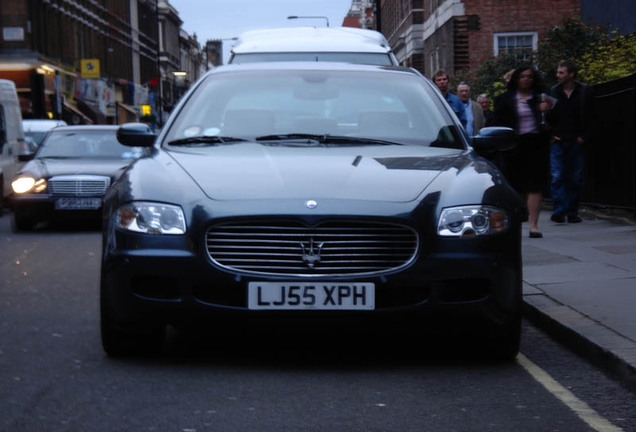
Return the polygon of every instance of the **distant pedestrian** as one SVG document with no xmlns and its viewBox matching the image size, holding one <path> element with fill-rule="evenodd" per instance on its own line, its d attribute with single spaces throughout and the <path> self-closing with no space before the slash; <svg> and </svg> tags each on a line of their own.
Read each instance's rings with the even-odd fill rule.
<svg viewBox="0 0 636 432">
<path fill-rule="evenodd" d="M 555 106 L 547 115 L 547 120 L 552 129 L 552 137 L 550 148 L 551 193 L 554 205 L 551 220 L 558 223 L 578 223 L 582 221 L 578 214 L 580 196 L 583 180 L 583 155 L 581 146 L 589 142 L 592 130 L 592 91 L 587 84 L 576 81 L 577 67 L 573 62 L 565 61 L 558 64 L 557 73 L 557 84 L 551 88 L 550 93 L 557 100 Z"/>
<path fill-rule="evenodd" d="M 457 88 L 457 95 L 463 104 L 465 109 L 466 118 L 467 118 L 466 130 L 471 137 L 478 134 L 480 129 L 484 126 L 484 116 L 481 107 L 474 101 L 470 97 L 470 87 L 466 82 L 461 82 Z"/>
<path fill-rule="evenodd" d="M 493 112 L 491 107 L 491 103 L 490 99 L 488 95 L 482 92 L 477 98 L 477 102 L 481 109 L 484 117 L 484 125 L 487 127 L 492 120 L 492 116 Z"/>
<path fill-rule="evenodd" d="M 519 193 L 526 196 L 530 227 L 529 238 L 539 238 L 544 237 L 538 228 L 538 224 L 543 190 L 548 186 L 549 170 L 549 157 L 548 136 L 541 130 L 542 118 L 541 113 L 549 109 L 548 105 L 541 101 L 541 84 L 538 72 L 530 66 L 521 66 L 512 73 L 507 86 L 507 91 L 495 98 L 494 102 L 493 125 L 509 127 L 515 130 L 517 137 L 517 146 L 504 154 L 504 163 L 503 172 L 512 187 Z"/>
<path fill-rule="evenodd" d="M 457 116 L 464 127 L 466 127 L 467 123 L 466 115 L 464 105 L 458 97 L 448 90 L 449 82 L 450 81 L 449 76 L 444 70 L 438 70 L 433 77 L 433 81 Z"/>
</svg>

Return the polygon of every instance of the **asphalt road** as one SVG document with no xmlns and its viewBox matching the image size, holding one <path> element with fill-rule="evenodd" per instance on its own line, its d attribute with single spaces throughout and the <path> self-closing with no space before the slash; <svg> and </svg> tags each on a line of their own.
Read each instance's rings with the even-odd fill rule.
<svg viewBox="0 0 636 432">
<path fill-rule="evenodd" d="M 31 233 L 12 234 L 9 214 L 0 217 L 0 431 L 8 431 L 296 431 L 492 431 L 539 432 L 636 431 L 636 397 L 531 326 L 525 323 L 521 356 L 511 364 L 439 357 L 434 344 L 427 340 L 362 340 L 321 339 L 311 334 L 299 339 L 286 335 L 258 336 L 227 334 L 227 329 L 214 329 L 187 339 L 174 336 L 162 356 L 151 358 L 111 359 L 102 352 L 99 335 L 98 288 L 101 235 L 94 229 L 77 225 L 46 227 Z"/>
</svg>

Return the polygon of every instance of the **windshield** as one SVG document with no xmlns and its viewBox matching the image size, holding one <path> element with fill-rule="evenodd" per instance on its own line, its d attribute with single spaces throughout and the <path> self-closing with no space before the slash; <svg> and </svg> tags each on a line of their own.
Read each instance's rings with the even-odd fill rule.
<svg viewBox="0 0 636 432">
<path fill-rule="evenodd" d="M 268 53 L 237 53 L 232 56 L 230 63 L 234 64 L 264 62 L 306 61 L 339 62 L 376 65 L 392 65 L 393 63 L 388 53 L 368 53 L 346 52 L 270 52 Z"/>
<path fill-rule="evenodd" d="M 144 151 L 142 147 L 130 147 L 122 145 L 117 141 L 116 134 L 116 128 L 111 130 L 91 131 L 86 130 L 80 131 L 54 131 L 49 134 L 40 147 L 36 157 L 39 158 L 54 157 L 67 158 L 100 158 L 123 159 L 132 159 L 140 157 Z"/>
<path fill-rule="evenodd" d="M 305 70 L 246 71 L 212 74 L 196 90 L 178 113 L 168 132 L 165 143 L 192 137 L 215 136 L 233 137 L 251 140 L 264 137 L 303 134 L 372 138 L 398 143 L 463 149 L 464 145 L 449 114 L 432 87 L 420 77 L 409 73 L 388 73 L 377 71 Z"/>
</svg>

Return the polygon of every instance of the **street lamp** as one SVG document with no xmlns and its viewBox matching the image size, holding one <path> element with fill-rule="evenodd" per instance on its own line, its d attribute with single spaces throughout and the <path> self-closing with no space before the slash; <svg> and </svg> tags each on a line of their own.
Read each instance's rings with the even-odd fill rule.
<svg viewBox="0 0 636 432">
<path fill-rule="evenodd" d="M 329 21 L 327 17 L 325 16 L 297 16 L 293 15 L 295 16 L 288 16 L 287 19 L 325 19 L 326 23 L 326 26 L 329 27 Z"/>
</svg>

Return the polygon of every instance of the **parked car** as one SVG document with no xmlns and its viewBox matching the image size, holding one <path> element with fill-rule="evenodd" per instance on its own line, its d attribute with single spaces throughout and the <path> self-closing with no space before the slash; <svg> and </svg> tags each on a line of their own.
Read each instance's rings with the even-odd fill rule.
<svg viewBox="0 0 636 432">
<path fill-rule="evenodd" d="M 101 333 L 104 350 L 111 355 L 153 351 L 161 346 L 168 324 L 178 329 L 210 319 L 205 332 L 226 332 L 235 325 L 259 327 L 266 322 L 281 324 L 282 331 L 315 323 L 372 332 L 374 327 L 391 328 L 396 337 L 410 330 L 452 329 L 474 335 L 490 354 L 510 359 L 518 352 L 521 320 L 521 223 L 524 215 L 523 202 L 493 165 L 473 151 L 511 148 L 513 131 L 506 128 L 483 128 L 481 136 L 469 138 L 433 84 L 414 69 L 350 64 L 295 62 L 224 66 L 211 71 L 184 95 L 157 139 L 138 125 L 122 125 L 117 135 L 124 145 L 152 147 L 153 154 L 134 163 L 107 191 L 104 204 L 103 258 L 101 272 Z M 426 337 L 410 341 L 426 345 Z"/>
<path fill-rule="evenodd" d="M 31 140 L 31 148 L 35 151 L 40 144 L 47 132 L 52 129 L 59 126 L 67 126 L 66 122 L 62 120 L 46 119 L 24 119 L 22 122 L 25 138 Z"/>
<path fill-rule="evenodd" d="M 385 65 L 398 65 L 398 61 L 392 51 L 389 43 L 382 34 L 374 30 L 345 27 L 296 27 L 292 28 L 283 28 L 252 30 L 241 34 L 232 48 L 228 61 L 229 64 L 261 62 L 310 61 L 322 61 Z"/>
<path fill-rule="evenodd" d="M 87 217 L 100 218 L 104 194 L 110 185 L 127 165 L 143 155 L 148 153 L 148 149 L 125 146 L 119 143 L 116 136 L 118 126 L 60 126 L 50 131 L 45 138 L 34 155 L 23 156 L 22 160 L 29 160 L 20 170 L 11 182 L 13 193 L 11 200 L 14 217 L 14 228 L 19 231 L 31 229 L 37 222 L 49 220 L 56 214 L 69 215 L 73 214 Z"/>
</svg>

